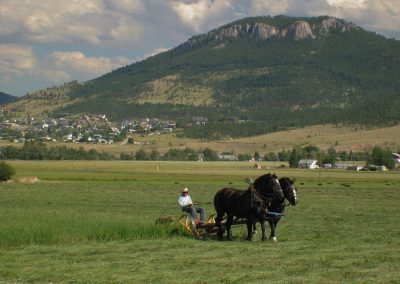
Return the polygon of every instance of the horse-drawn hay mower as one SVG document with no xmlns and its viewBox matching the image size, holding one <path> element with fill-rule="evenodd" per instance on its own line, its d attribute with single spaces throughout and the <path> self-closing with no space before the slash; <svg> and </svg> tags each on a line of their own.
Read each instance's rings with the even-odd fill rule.
<svg viewBox="0 0 400 284">
<path fill-rule="evenodd" d="M 209 236 L 215 235 L 218 229 L 216 225 L 215 218 L 215 214 L 210 215 L 206 223 L 202 223 L 200 220 L 196 219 L 197 220 L 192 220 L 190 216 L 187 214 L 182 214 L 178 221 L 183 227 L 186 233 L 190 234 L 197 238 L 205 234 Z"/>
<path fill-rule="evenodd" d="M 177 223 L 181 225 L 186 233 L 197 238 L 206 237 L 211 237 L 217 234 L 220 239 L 226 230 L 229 239 L 233 238 L 230 231 L 232 225 L 236 225 L 247 224 L 248 219 L 260 221 L 262 225 L 262 240 L 266 240 L 264 222 L 268 220 L 271 230 L 270 240 L 276 241 L 275 233 L 277 225 L 281 217 L 285 215 L 285 207 L 291 205 L 295 206 L 297 203 L 297 190 L 294 184 L 294 180 L 284 177 L 278 180 L 275 174 L 271 175 L 270 173 L 260 176 L 254 183 L 251 178 L 246 178 L 245 181 L 250 187 L 245 191 L 232 188 L 224 188 L 217 192 L 214 198 L 214 205 L 218 214 L 226 215 L 220 224 L 221 233 L 215 220 L 216 214 L 210 215 L 206 222 L 201 222 L 197 219 L 192 219 L 191 212 L 181 215 L 177 222 L 173 219 Z M 253 228 L 247 227 L 248 234 L 247 239 L 251 241 L 251 237 L 256 231 L 256 226 L 253 222 Z M 157 220 L 156 223 L 173 222 L 170 219 L 166 220 Z M 200 209 L 201 218 L 203 213 Z M 231 209 L 232 205 L 236 206 Z M 234 219 L 230 219 L 233 215 Z"/>
<path fill-rule="evenodd" d="M 213 237 L 217 234 L 218 228 L 217 223 L 216 225 L 215 218 L 216 214 L 211 214 L 208 218 L 206 223 L 202 223 L 199 219 L 192 221 L 189 214 L 182 214 L 178 220 L 178 221 L 183 227 L 186 233 L 193 236 L 193 237 L 198 238 L 206 237 L 208 238 Z M 284 214 L 272 212 L 268 212 L 269 216 L 265 218 L 266 221 L 273 220 L 277 219 L 285 215 Z M 247 223 L 246 219 L 241 219 L 237 218 L 233 221 L 232 225 L 241 225 Z M 225 217 L 221 223 L 222 230 L 225 230 L 226 223 L 226 219 Z"/>
</svg>

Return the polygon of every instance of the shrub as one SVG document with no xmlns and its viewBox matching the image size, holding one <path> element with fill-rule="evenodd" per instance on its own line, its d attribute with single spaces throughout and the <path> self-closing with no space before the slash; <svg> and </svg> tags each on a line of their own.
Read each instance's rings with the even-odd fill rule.
<svg viewBox="0 0 400 284">
<path fill-rule="evenodd" d="M 12 175 L 13 175 L 16 173 L 15 168 L 3 161 L 0 161 L 0 181 L 6 181 L 10 179 Z"/>
</svg>

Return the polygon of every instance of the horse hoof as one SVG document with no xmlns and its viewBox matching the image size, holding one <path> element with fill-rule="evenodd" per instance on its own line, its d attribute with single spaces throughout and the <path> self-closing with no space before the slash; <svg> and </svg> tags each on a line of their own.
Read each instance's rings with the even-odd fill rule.
<svg viewBox="0 0 400 284">
<path fill-rule="evenodd" d="M 269 240 L 273 242 L 277 242 L 277 241 L 276 237 L 270 237 Z"/>
</svg>

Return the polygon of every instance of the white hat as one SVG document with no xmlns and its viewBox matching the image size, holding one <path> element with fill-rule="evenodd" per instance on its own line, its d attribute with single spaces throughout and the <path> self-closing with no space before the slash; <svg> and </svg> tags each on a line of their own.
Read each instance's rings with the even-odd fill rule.
<svg viewBox="0 0 400 284">
<path fill-rule="evenodd" d="M 186 193 L 190 191 L 188 189 L 186 186 L 182 191 L 182 193 Z"/>
</svg>

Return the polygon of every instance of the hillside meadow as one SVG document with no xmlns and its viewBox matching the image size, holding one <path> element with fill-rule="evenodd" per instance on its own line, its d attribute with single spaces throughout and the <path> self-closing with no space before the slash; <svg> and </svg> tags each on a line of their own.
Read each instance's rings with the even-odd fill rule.
<svg viewBox="0 0 400 284">
<path fill-rule="evenodd" d="M 284 150 L 290 150 L 297 145 L 302 147 L 310 145 L 314 145 L 323 150 L 333 147 L 338 151 L 353 151 L 357 152 L 366 150 L 370 151 L 374 146 L 379 146 L 383 148 L 388 148 L 394 151 L 400 151 L 400 143 L 397 137 L 400 137 L 400 125 L 389 127 L 365 129 L 352 127 L 329 125 L 317 125 L 307 127 L 275 132 L 263 135 L 243 138 L 212 141 L 178 137 L 177 132 L 169 134 L 155 135 L 134 135 L 130 136 L 136 141 L 141 143 L 141 145 L 135 145 L 127 144 L 127 138 L 125 141 L 112 144 L 66 143 L 61 141 L 54 143 L 47 143 L 48 147 L 64 145 L 68 147 L 78 148 L 82 147 L 86 150 L 94 149 L 100 152 L 105 152 L 114 154 L 127 153 L 134 153 L 142 148 L 148 152 L 155 150 L 164 155 L 170 148 L 178 148 L 182 149 L 188 147 L 196 150 L 200 150 L 207 147 L 219 152 L 247 153 L 252 155 L 256 150 L 263 155 L 269 152 L 278 152 Z M 11 145 L 17 147 L 21 147 L 23 143 L 15 143 L 4 140 L 0 140 L 0 146 L 4 146 Z"/>
<path fill-rule="evenodd" d="M 399 225 L 400 177 L 398 172 L 356 172 L 346 171 L 274 169 L 274 164 L 262 163 L 263 170 L 254 169 L 251 162 L 193 162 L 53 161 L 7 161 L 17 169 L 14 183 L 0 183 L 0 283 L 244 283 L 350 283 L 398 283 L 400 279 L 400 229 Z M 178 218 L 181 214 L 176 202 L 182 187 L 189 186 L 193 199 L 200 202 L 208 214 L 214 213 L 212 202 L 215 192 L 222 187 L 229 186 L 245 189 L 244 178 L 249 177 L 254 179 L 267 171 L 276 172 L 277 176 L 295 177 L 300 203 L 295 207 L 289 207 L 277 230 L 278 243 L 262 242 L 257 234 L 252 242 L 245 241 L 245 226 L 238 226 L 233 229 L 234 241 L 218 241 L 213 238 L 198 240 L 186 235 L 178 224 L 155 225 L 155 220 L 162 215 Z M 33 184 L 17 182 L 24 177 L 37 177 L 41 182 Z"/>
</svg>

